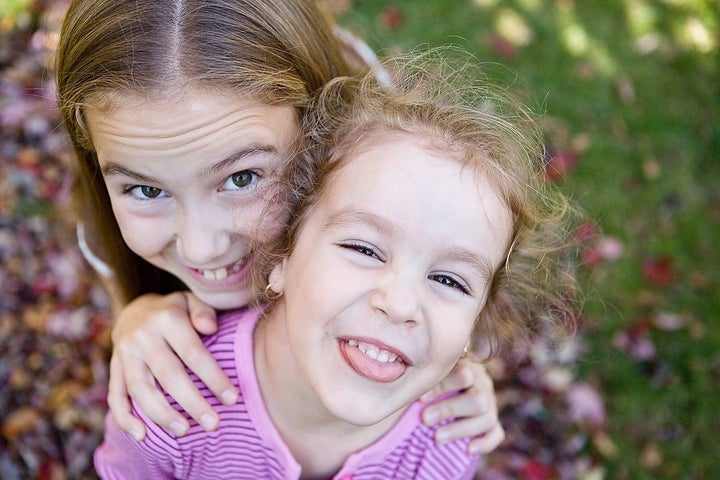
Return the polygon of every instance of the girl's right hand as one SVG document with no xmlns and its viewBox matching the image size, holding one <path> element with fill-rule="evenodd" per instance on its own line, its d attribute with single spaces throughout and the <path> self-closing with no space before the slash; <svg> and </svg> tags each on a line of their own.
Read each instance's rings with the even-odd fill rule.
<svg viewBox="0 0 720 480">
<path fill-rule="evenodd" d="M 183 435 L 189 428 L 188 422 L 182 414 L 171 407 L 156 382 L 194 419 L 207 430 L 215 430 L 219 421 L 218 415 L 200 393 L 185 370 L 186 365 L 226 405 L 233 405 L 239 396 L 237 390 L 205 347 L 198 333 L 211 335 L 217 328 L 216 312 L 189 292 L 177 292 L 166 296 L 147 294 L 136 299 L 123 308 L 117 318 L 112 332 L 113 350 L 110 366 L 108 404 L 116 425 L 139 441 L 144 438 L 145 428 L 142 422 L 132 414 L 129 396 L 151 420 L 176 435 Z"/>
</svg>

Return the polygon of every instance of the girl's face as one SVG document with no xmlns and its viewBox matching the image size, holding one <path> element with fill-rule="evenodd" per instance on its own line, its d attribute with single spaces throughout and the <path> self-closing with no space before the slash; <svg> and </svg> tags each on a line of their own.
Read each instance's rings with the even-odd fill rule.
<svg viewBox="0 0 720 480">
<path fill-rule="evenodd" d="M 330 414 L 356 425 L 371 425 L 399 411 L 441 381 L 455 364 L 469 340 L 475 321 L 486 302 L 492 276 L 506 256 L 511 236 L 511 214 L 485 178 L 439 153 L 421 146 L 426 139 L 405 134 L 365 144 L 330 181 L 327 193 L 309 211 L 292 255 L 274 269 L 270 277 L 274 290 L 285 292 L 276 311 L 285 318 L 290 354 L 306 382 Z"/>
<path fill-rule="evenodd" d="M 132 251 L 154 265 L 175 275 L 201 300 L 218 309 L 236 308 L 247 304 L 250 299 L 248 272 L 253 262 L 252 240 L 264 240 L 278 233 L 279 206 L 268 210 L 274 195 L 275 169 L 287 154 L 298 129 L 295 111 L 292 107 L 266 105 L 236 95 L 190 89 L 153 101 L 130 97 L 109 111 L 91 108 L 86 109 L 87 124 L 123 238 Z"/>
</svg>

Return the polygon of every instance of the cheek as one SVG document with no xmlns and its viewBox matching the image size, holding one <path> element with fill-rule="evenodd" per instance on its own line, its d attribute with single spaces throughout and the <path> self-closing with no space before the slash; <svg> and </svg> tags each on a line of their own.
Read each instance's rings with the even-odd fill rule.
<svg viewBox="0 0 720 480">
<path fill-rule="evenodd" d="M 446 321 L 445 323 L 435 327 L 431 333 L 432 337 L 431 341 L 433 352 L 434 363 L 452 368 L 462 353 L 472 332 L 472 326 L 455 324 L 454 326 L 452 321 Z"/>
<path fill-rule="evenodd" d="M 114 210 L 116 219 L 123 239 L 129 248 L 135 253 L 145 259 L 150 256 L 154 255 L 164 248 L 172 234 L 168 234 L 161 223 L 154 219 L 152 221 L 135 216 L 122 211 Z"/>
</svg>

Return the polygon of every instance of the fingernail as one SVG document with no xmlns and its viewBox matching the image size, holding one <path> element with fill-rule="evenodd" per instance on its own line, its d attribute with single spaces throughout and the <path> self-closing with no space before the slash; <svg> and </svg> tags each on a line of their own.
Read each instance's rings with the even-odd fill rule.
<svg viewBox="0 0 720 480">
<path fill-rule="evenodd" d="M 427 409 L 423 414 L 423 419 L 425 424 L 429 426 L 429 425 L 433 425 L 439 421 L 439 413 L 437 410 L 431 409 Z"/>
<path fill-rule="evenodd" d="M 431 401 L 434 397 L 434 391 L 432 390 L 427 392 L 420 397 L 420 400 L 425 403 L 427 403 Z"/>
<path fill-rule="evenodd" d="M 142 441 L 143 437 L 142 432 L 139 432 L 141 431 L 135 429 L 131 429 L 130 432 L 129 432 L 132 437 L 138 442 Z"/>
<path fill-rule="evenodd" d="M 236 404 L 238 397 L 237 393 L 233 390 L 225 390 L 221 395 L 223 403 L 228 406 L 232 406 L 232 405 Z"/>
<path fill-rule="evenodd" d="M 472 443 L 468 446 L 469 455 L 478 455 L 482 453 L 480 447 Z"/>
<path fill-rule="evenodd" d="M 205 430 L 207 431 L 216 430 L 217 426 L 218 421 L 217 421 L 216 417 L 210 414 L 205 414 L 200 418 L 200 423 Z"/>
<path fill-rule="evenodd" d="M 449 432 L 448 432 L 444 430 L 438 430 L 436 433 L 436 439 L 439 444 L 444 444 L 448 442 L 449 440 Z"/>
<path fill-rule="evenodd" d="M 186 433 L 187 429 L 186 425 L 184 423 L 176 421 L 177 422 L 173 422 L 170 426 L 170 429 L 175 435 L 180 436 L 184 435 Z"/>
</svg>

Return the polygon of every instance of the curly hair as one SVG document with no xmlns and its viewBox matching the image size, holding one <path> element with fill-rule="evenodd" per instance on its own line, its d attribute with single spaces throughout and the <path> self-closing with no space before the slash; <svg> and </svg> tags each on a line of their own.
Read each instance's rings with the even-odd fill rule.
<svg viewBox="0 0 720 480">
<path fill-rule="evenodd" d="M 291 252 L 307 212 L 325 193 L 333 177 L 360 147 L 388 135 L 409 134 L 425 139 L 423 147 L 438 152 L 487 177 L 512 214 L 512 239 L 504 262 L 494 273 L 487 302 L 476 322 L 473 345 L 475 352 L 488 359 L 519 341 L 527 341 L 538 333 L 554 342 L 562 342 L 574 333 L 577 316 L 577 285 L 573 272 L 573 246 L 571 231 L 574 210 L 568 199 L 547 180 L 543 164 L 544 153 L 539 130 L 532 114 L 500 88 L 492 86 L 474 64 L 466 61 L 456 65 L 446 49 L 435 49 L 424 53 L 394 58 L 383 62 L 381 75 L 374 71 L 362 76 L 338 78 L 330 82 L 314 99 L 303 120 L 305 145 L 295 158 L 288 162 L 284 178 L 290 214 L 287 234 L 277 243 L 268 248 L 268 256 L 257 272 L 257 291 L 260 301 L 273 303 L 266 295 L 267 276 L 274 263 Z"/>
</svg>

